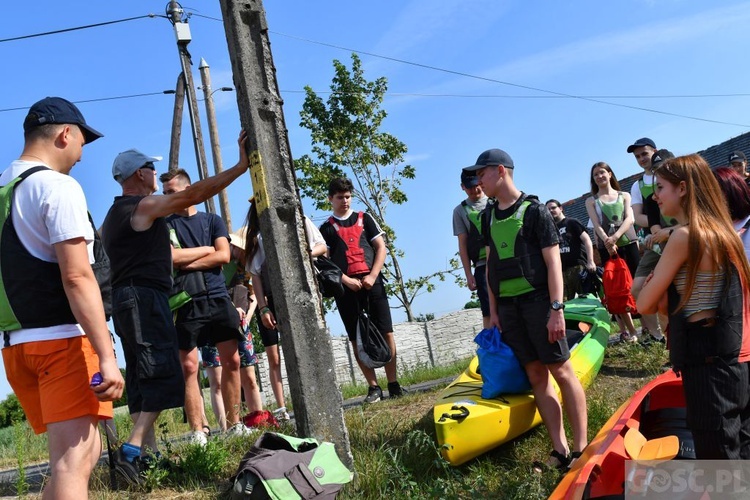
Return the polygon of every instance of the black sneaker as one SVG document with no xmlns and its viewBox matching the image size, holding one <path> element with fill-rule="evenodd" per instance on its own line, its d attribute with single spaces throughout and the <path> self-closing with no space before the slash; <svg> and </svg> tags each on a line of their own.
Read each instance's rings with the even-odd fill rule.
<svg viewBox="0 0 750 500">
<path fill-rule="evenodd" d="M 114 465 L 116 472 L 131 485 L 137 485 L 142 483 L 143 479 L 141 475 L 141 470 L 142 470 L 140 457 L 136 457 L 132 462 L 127 460 L 121 448 L 118 448 L 113 457 Z"/>
<path fill-rule="evenodd" d="M 363 402 L 366 403 L 375 403 L 380 401 L 383 397 L 382 389 L 377 385 L 375 386 L 370 386 L 368 390 L 368 394 L 365 398 Z"/>
<path fill-rule="evenodd" d="M 664 347 L 666 344 L 666 338 L 662 334 L 661 338 L 657 338 L 650 334 L 647 334 L 641 339 L 641 343 L 644 347 L 648 347 L 655 344 L 660 344 Z"/>
<path fill-rule="evenodd" d="M 389 399 L 395 399 L 404 396 L 405 390 L 400 386 L 399 382 L 389 382 L 388 387 Z"/>
</svg>

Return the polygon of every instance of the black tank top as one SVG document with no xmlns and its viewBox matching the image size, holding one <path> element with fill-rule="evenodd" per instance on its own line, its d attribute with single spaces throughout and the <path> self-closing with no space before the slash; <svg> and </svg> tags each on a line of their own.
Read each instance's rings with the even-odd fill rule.
<svg viewBox="0 0 750 500">
<path fill-rule="evenodd" d="M 172 285 L 172 262 L 168 228 L 164 217 L 156 219 L 148 230 L 140 232 L 133 230 L 130 221 L 137 204 L 142 200 L 143 196 L 118 196 L 115 200 L 106 217 L 102 226 L 102 238 L 105 250 L 111 262 L 111 279 L 113 288 L 131 285 L 148 287 L 168 292 Z"/>
</svg>

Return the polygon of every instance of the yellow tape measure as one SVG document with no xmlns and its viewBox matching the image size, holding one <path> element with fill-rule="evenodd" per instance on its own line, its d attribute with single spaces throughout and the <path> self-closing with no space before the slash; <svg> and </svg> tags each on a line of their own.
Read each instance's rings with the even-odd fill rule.
<svg viewBox="0 0 750 500">
<path fill-rule="evenodd" d="M 259 215 L 268 208 L 269 204 L 268 192 L 265 175 L 260 152 L 256 150 L 251 152 L 249 156 L 250 168 L 250 173 L 254 194 L 257 211 Z"/>
</svg>

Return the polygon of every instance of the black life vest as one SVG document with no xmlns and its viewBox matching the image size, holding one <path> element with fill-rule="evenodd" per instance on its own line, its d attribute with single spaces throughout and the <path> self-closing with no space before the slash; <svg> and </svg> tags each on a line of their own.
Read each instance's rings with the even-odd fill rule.
<svg viewBox="0 0 750 500">
<path fill-rule="evenodd" d="M 29 176 L 39 171 L 50 169 L 44 166 L 38 166 L 27 170 L 0 189 L 0 267 L 2 282 L 0 289 L 0 330 L 7 332 L 24 328 L 38 328 L 77 323 L 69 304 L 63 285 L 59 264 L 38 259 L 29 253 L 20 241 L 12 220 L 12 208 L 15 188 Z M 95 263 L 92 268 L 102 291 L 102 296 L 106 313 L 111 315 L 111 287 L 109 283 L 109 262 L 89 213 L 95 236 L 94 247 Z"/>
<path fill-rule="evenodd" d="M 342 227 L 332 215 L 329 219 L 329 223 L 333 226 L 341 240 L 345 243 L 347 248 L 345 253 L 347 266 L 346 273 L 349 276 L 355 276 L 369 273 L 374 259 L 374 252 L 364 233 L 364 212 L 359 211 L 357 221 L 352 225 L 348 227 Z"/>
</svg>

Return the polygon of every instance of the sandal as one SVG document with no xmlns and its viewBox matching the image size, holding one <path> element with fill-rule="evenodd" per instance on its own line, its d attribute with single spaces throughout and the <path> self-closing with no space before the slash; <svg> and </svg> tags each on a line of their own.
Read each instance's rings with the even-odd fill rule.
<svg viewBox="0 0 750 500">
<path fill-rule="evenodd" d="M 568 464 L 566 468 L 566 470 L 570 470 L 578 459 L 582 456 L 583 451 L 572 451 L 569 456 L 568 459 Z"/>
<path fill-rule="evenodd" d="M 553 449 L 550 453 L 549 456 L 557 461 L 557 465 L 538 461 L 534 461 L 532 465 L 534 472 L 541 473 L 550 470 L 557 470 L 563 472 L 567 471 L 570 463 L 570 458 L 567 456 Z"/>
</svg>

